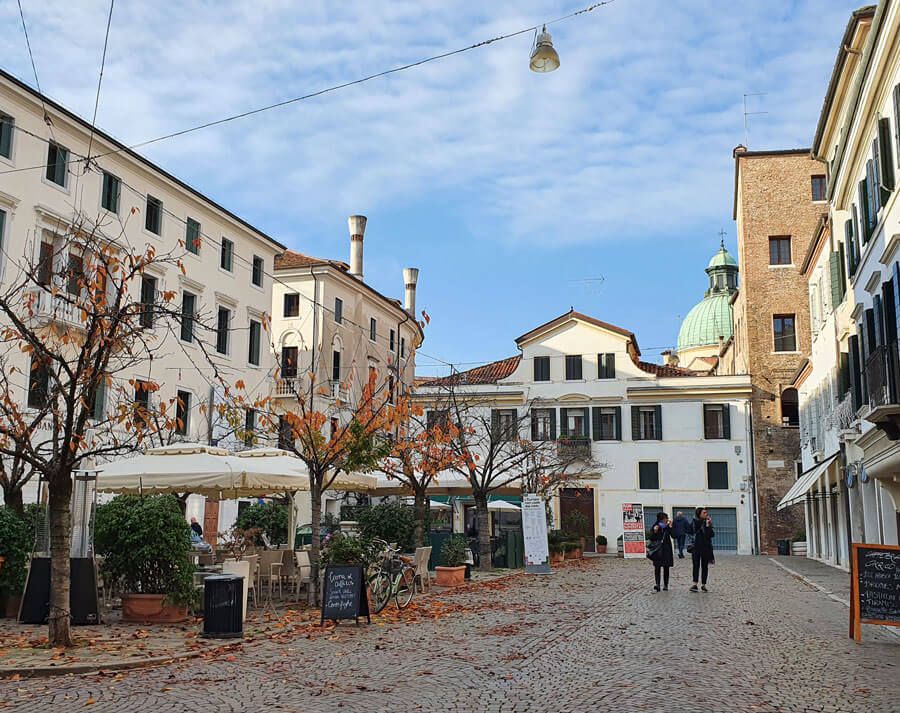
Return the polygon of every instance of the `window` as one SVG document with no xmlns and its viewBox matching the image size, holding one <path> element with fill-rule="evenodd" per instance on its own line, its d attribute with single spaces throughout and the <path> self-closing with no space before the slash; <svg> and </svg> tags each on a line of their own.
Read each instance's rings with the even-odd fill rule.
<svg viewBox="0 0 900 713">
<path fill-rule="evenodd" d="M 639 489 L 656 490 L 660 489 L 659 468 L 658 462 L 638 462 Z"/>
<path fill-rule="evenodd" d="M 334 319 L 335 323 L 340 324 L 342 323 L 342 319 L 343 303 L 341 299 L 336 297 L 334 301 Z"/>
<path fill-rule="evenodd" d="M 775 315 L 773 318 L 774 340 L 774 350 L 777 352 L 791 352 L 796 351 L 795 322 L 795 317 L 792 313 L 791 315 Z"/>
<path fill-rule="evenodd" d="M 730 439 L 730 413 L 728 404 L 703 404 L 704 436 L 705 439 Z"/>
<path fill-rule="evenodd" d="M 792 260 L 791 253 L 791 236 L 771 236 L 769 239 L 770 265 L 790 265 Z"/>
<path fill-rule="evenodd" d="M 92 419 L 97 422 L 101 422 L 105 420 L 105 404 L 106 378 L 104 377 L 98 382 L 97 389 L 94 396 L 94 400 L 91 409 Z"/>
<path fill-rule="evenodd" d="M 189 217 L 186 220 L 185 244 L 186 250 L 195 255 L 199 254 L 201 239 L 199 222 Z"/>
<path fill-rule="evenodd" d="M 369 333 L 369 340 L 375 342 L 377 337 L 377 320 L 374 318 L 370 318 Z"/>
<path fill-rule="evenodd" d="M 40 285 L 45 286 L 49 286 L 51 282 L 53 270 L 53 257 L 54 249 L 52 243 L 42 242 L 40 246 L 40 253 L 37 271 L 37 280 Z"/>
<path fill-rule="evenodd" d="M 221 269 L 231 272 L 233 268 L 234 245 L 232 241 L 223 237 L 221 241 L 220 252 L 220 265 Z"/>
<path fill-rule="evenodd" d="M 813 175 L 811 179 L 812 200 L 815 202 L 824 201 L 826 200 L 826 175 Z"/>
<path fill-rule="evenodd" d="M 550 381 L 550 356 L 536 356 L 534 359 L 533 371 L 534 369 L 534 381 Z"/>
<path fill-rule="evenodd" d="M 496 438 L 503 441 L 512 441 L 517 439 L 517 411 L 514 409 L 495 409 L 491 411 L 492 425 L 492 429 Z"/>
<path fill-rule="evenodd" d="M 66 183 L 68 154 L 68 150 L 52 142 L 48 145 L 48 154 L 46 170 L 46 179 L 60 186 L 65 187 Z"/>
<path fill-rule="evenodd" d="M 146 202 L 145 228 L 150 232 L 159 235 L 161 234 L 162 202 L 152 196 L 148 196 Z"/>
<path fill-rule="evenodd" d="M 244 437 L 244 445 L 249 448 L 253 446 L 256 416 L 256 411 L 249 407 L 245 412 Z"/>
<path fill-rule="evenodd" d="M 727 461 L 709 461 L 707 464 L 707 489 L 714 490 L 728 490 L 728 465 Z"/>
<path fill-rule="evenodd" d="M 632 406 L 632 436 L 633 440 L 662 440 L 661 406 Z"/>
<path fill-rule="evenodd" d="M 583 378 L 582 367 L 582 355 L 566 355 L 565 360 L 565 366 L 566 380 L 580 380 Z"/>
<path fill-rule="evenodd" d="M 531 441 L 551 441 L 556 439 L 556 434 L 555 409 L 534 409 L 531 413 Z"/>
<path fill-rule="evenodd" d="M 79 296 L 85 283 L 84 266 L 83 256 L 70 253 L 68 256 L 68 264 L 66 272 L 66 289 L 68 293 L 73 296 Z"/>
<path fill-rule="evenodd" d="M 191 393 L 187 391 L 178 390 L 176 401 L 176 418 L 175 433 L 182 436 L 187 436 L 189 429 L 189 425 L 191 401 Z"/>
<path fill-rule="evenodd" d="M 436 427 L 446 431 L 449 425 L 449 410 L 443 409 L 434 409 L 436 410 L 431 410 L 426 413 L 426 428 L 429 430 Z"/>
<path fill-rule="evenodd" d="M 0 156 L 11 160 L 12 146 L 12 140 L 14 124 L 14 119 L 8 115 L 0 114 Z"/>
<path fill-rule="evenodd" d="M 598 354 L 598 379 L 615 379 L 615 353 L 605 353 L 603 354 Z"/>
<path fill-rule="evenodd" d="M 781 395 L 781 407 L 782 425 L 790 427 L 799 427 L 799 410 L 798 393 L 796 389 L 792 388 L 786 388 Z"/>
<path fill-rule="evenodd" d="M 293 447 L 293 429 L 290 423 L 286 417 L 282 415 L 279 416 L 278 435 L 278 448 L 285 450 L 291 450 Z"/>
<path fill-rule="evenodd" d="M 334 439 L 337 434 L 339 427 L 338 420 L 335 416 L 330 419 L 330 439 Z"/>
<path fill-rule="evenodd" d="M 249 351 L 248 360 L 251 365 L 259 366 L 260 362 L 261 334 L 261 322 L 251 319 L 249 331 Z"/>
<path fill-rule="evenodd" d="M 336 382 L 340 382 L 341 378 L 341 354 L 339 350 L 333 350 L 332 369 L 332 381 Z"/>
<path fill-rule="evenodd" d="M 594 440 L 621 440 L 621 412 L 620 407 L 594 407 L 593 412 L 593 420 Z"/>
<path fill-rule="evenodd" d="M 252 262 L 252 270 L 251 279 L 253 285 L 261 287 L 263 284 L 264 262 L 262 257 L 256 256 L 254 254 Z"/>
<path fill-rule="evenodd" d="M 138 380 L 135 383 L 134 405 L 133 414 L 134 420 L 136 425 L 149 424 L 150 394 L 150 386 L 149 382 Z"/>
<path fill-rule="evenodd" d="M 45 362 L 37 358 L 32 358 L 29 379 L 29 387 L 27 403 L 29 408 L 38 409 L 43 408 L 46 404 L 47 398 L 49 394 L 49 388 L 50 372 Z"/>
<path fill-rule="evenodd" d="M 229 348 L 229 332 L 231 315 L 231 311 L 227 308 L 219 306 L 217 313 L 216 344 L 216 351 L 221 354 L 228 354 Z"/>
<path fill-rule="evenodd" d="M 400 355 L 401 359 L 406 357 L 406 341 L 404 337 L 401 337 L 400 342 Z"/>
<path fill-rule="evenodd" d="M 4 234 L 7 214 L 5 210 L 0 210 L 0 255 L 4 247 Z"/>
<path fill-rule="evenodd" d="M 185 342 L 193 342 L 194 332 L 194 323 L 196 311 L 196 295 L 184 290 L 182 299 L 181 322 L 181 340 Z"/>
<path fill-rule="evenodd" d="M 281 377 L 284 379 L 296 379 L 298 371 L 298 347 L 294 346 L 286 346 L 282 348 L 281 361 Z"/>
<path fill-rule="evenodd" d="M 283 300 L 283 316 L 286 318 L 299 316 L 299 299 L 300 297 L 298 293 L 285 293 Z"/>
<path fill-rule="evenodd" d="M 148 328 L 152 328 L 154 324 L 154 306 L 156 298 L 157 286 L 157 279 L 146 275 L 142 277 L 141 290 L 141 300 L 140 323 L 142 327 Z"/>
<path fill-rule="evenodd" d="M 394 404 L 395 398 L 395 381 L 393 375 L 389 375 L 388 380 L 388 399 L 389 403 Z"/>
<path fill-rule="evenodd" d="M 116 177 L 109 173 L 104 171 L 102 177 L 101 205 L 105 209 L 113 213 L 118 213 L 120 192 L 120 180 Z"/>
<path fill-rule="evenodd" d="M 588 438 L 589 409 L 585 408 L 562 408 L 560 411 L 560 438 L 566 439 L 577 438 Z"/>
<path fill-rule="evenodd" d="M 893 160 L 893 154 L 891 142 L 891 132 L 890 119 L 885 117 L 878 120 L 878 139 L 876 143 L 878 150 L 879 172 L 880 186 L 882 190 L 882 203 L 886 203 L 895 187 Z"/>
<path fill-rule="evenodd" d="M 391 352 L 395 351 L 396 343 L 395 338 L 396 340 L 395 330 L 391 329 L 389 333 L 389 349 Z"/>
</svg>

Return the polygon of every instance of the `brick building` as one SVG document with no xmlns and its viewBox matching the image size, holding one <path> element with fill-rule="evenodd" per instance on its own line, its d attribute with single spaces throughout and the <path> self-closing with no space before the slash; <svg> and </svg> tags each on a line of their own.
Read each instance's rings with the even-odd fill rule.
<svg viewBox="0 0 900 713">
<path fill-rule="evenodd" d="M 735 150 L 734 216 L 737 232 L 740 289 L 732 298 L 734 337 L 722 347 L 719 373 L 750 374 L 752 386 L 751 411 L 755 494 L 761 551 L 775 552 L 777 539 L 788 538 L 804 527 L 802 512 L 777 511 L 777 504 L 798 477 L 800 457 L 798 398 L 792 383 L 795 371 L 810 355 L 808 284 L 799 269 L 822 213 L 827 212 L 823 165 L 810 159 L 809 149 L 770 151 L 750 151 L 739 145 Z"/>
</svg>

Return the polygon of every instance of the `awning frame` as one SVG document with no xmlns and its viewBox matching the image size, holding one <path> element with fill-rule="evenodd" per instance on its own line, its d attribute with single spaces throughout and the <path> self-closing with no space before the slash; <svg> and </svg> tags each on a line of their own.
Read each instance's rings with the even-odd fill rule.
<svg viewBox="0 0 900 713">
<path fill-rule="evenodd" d="M 777 505 L 777 512 L 789 507 L 804 502 L 809 491 L 819 478 L 839 455 L 839 453 L 835 453 L 814 466 L 801 475 Z"/>
</svg>

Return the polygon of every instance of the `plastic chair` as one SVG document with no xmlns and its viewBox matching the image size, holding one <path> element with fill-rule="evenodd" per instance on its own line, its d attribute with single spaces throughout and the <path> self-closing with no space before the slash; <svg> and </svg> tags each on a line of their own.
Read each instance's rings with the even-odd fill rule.
<svg viewBox="0 0 900 713">
<path fill-rule="evenodd" d="M 415 569 L 415 578 L 418 582 L 419 590 L 423 594 L 427 589 L 429 579 L 428 564 L 432 550 L 432 546 L 416 548 L 415 552 L 413 565 Z"/>
<path fill-rule="evenodd" d="M 242 560 L 248 562 L 250 566 L 249 576 L 246 585 L 248 593 L 248 597 L 252 594 L 254 606 L 258 606 L 256 582 L 258 577 L 259 561 L 259 555 L 245 555 Z"/>
<path fill-rule="evenodd" d="M 312 569 L 308 551 L 302 550 L 294 552 L 295 572 L 293 581 L 295 588 L 295 598 L 299 597 L 299 593 L 302 586 L 306 586 L 308 591 L 312 581 Z"/>
<path fill-rule="evenodd" d="M 278 550 L 265 550 L 259 556 L 259 581 L 260 585 L 264 580 L 268 583 L 268 601 L 271 602 L 273 593 L 274 585 L 277 584 L 280 596 L 283 595 L 281 580 L 281 573 L 283 562 L 284 551 Z"/>
</svg>

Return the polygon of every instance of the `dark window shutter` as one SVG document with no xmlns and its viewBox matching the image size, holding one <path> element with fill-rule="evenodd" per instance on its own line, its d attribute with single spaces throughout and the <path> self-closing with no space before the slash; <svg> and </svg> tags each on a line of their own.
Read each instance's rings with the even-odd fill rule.
<svg viewBox="0 0 900 713">
<path fill-rule="evenodd" d="M 631 406 L 631 420 L 632 440 L 636 441 L 640 440 L 639 406 Z"/>
<path fill-rule="evenodd" d="M 840 263 L 840 256 L 836 251 L 831 253 L 829 260 L 829 265 L 831 293 L 831 300 L 832 308 L 836 309 L 840 303 L 842 298 L 842 289 Z"/>
<path fill-rule="evenodd" d="M 600 440 L 600 415 L 601 411 L 600 407 L 592 407 L 592 437 L 594 441 Z"/>
<path fill-rule="evenodd" d="M 655 440 L 662 440 L 662 425 L 661 410 L 661 406 L 655 406 Z"/>
<path fill-rule="evenodd" d="M 622 432 L 622 428 L 621 407 L 616 405 L 615 410 L 615 432 L 614 436 L 615 440 L 622 440 L 623 437 Z"/>
<path fill-rule="evenodd" d="M 900 337 L 900 265 L 896 260 L 892 267 L 892 277 L 894 288 L 894 304 L 895 324 L 894 333 Z"/>
<path fill-rule="evenodd" d="M 877 294 L 873 296 L 873 310 L 872 308 L 873 318 L 872 327 L 874 336 L 873 345 L 873 349 L 877 348 L 884 345 L 884 331 L 883 327 L 884 321 L 881 300 L 881 296 Z"/>
<path fill-rule="evenodd" d="M 859 220 L 860 230 L 859 234 L 863 245 L 867 243 L 870 237 L 868 213 L 869 212 L 866 185 L 866 179 L 860 181 L 858 186 L 859 210 Z"/>
<path fill-rule="evenodd" d="M 564 408 L 560 408 L 560 413 L 559 436 L 564 439 L 568 437 L 568 424 L 567 413 L 568 409 Z"/>
<path fill-rule="evenodd" d="M 95 397 L 92 416 L 95 421 L 103 421 L 105 413 L 105 401 L 106 379 L 102 377 L 99 382 Z"/>
<path fill-rule="evenodd" d="M 894 121 L 894 129 L 896 145 L 896 151 L 899 159 L 900 157 L 900 84 L 894 86 L 893 93 Z"/>
<path fill-rule="evenodd" d="M 536 411 L 532 410 L 531 413 L 531 441 L 538 441 L 538 423 Z"/>
<path fill-rule="evenodd" d="M 846 269 L 845 250 L 845 244 L 842 242 L 838 242 L 838 257 L 840 277 L 840 299 L 843 300 L 846 290 L 847 273 Z"/>
<path fill-rule="evenodd" d="M 499 433 L 499 423 L 500 419 L 499 417 L 500 413 L 499 410 L 492 409 L 491 414 L 491 426 L 493 437 L 496 439 Z"/>
<path fill-rule="evenodd" d="M 896 320 L 896 314 L 895 310 L 896 300 L 895 294 L 896 284 L 892 277 L 882 283 L 882 298 L 881 302 L 882 312 L 882 326 L 885 345 L 889 345 L 897 339 Z"/>
<path fill-rule="evenodd" d="M 848 353 L 849 371 L 850 387 L 852 394 L 852 405 L 854 411 L 859 408 L 861 401 L 860 356 L 859 351 L 859 338 L 856 334 L 848 338 L 849 351 Z"/>
<path fill-rule="evenodd" d="M 855 273 L 852 227 L 852 220 L 848 219 L 845 223 L 844 227 L 845 231 L 845 240 L 847 247 L 846 258 L 847 274 L 851 276 Z"/>
<path fill-rule="evenodd" d="M 880 118 L 878 124 L 878 129 L 879 147 L 881 162 L 880 171 L 881 185 L 885 190 L 887 195 L 883 197 L 883 202 L 887 201 L 895 186 L 893 162 L 893 153 L 891 149 L 891 131 L 889 118 Z"/>
<path fill-rule="evenodd" d="M 578 434 L 585 437 L 589 439 L 591 434 L 590 419 L 590 407 L 586 407 L 582 409 L 583 411 L 583 433 Z"/>
<path fill-rule="evenodd" d="M 731 438 L 730 415 L 730 404 L 722 404 L 723 412 L 723 418 L 724 438 L 727 440 Z"/>
<path fill-rule="evenodd" d="M 615 370 L 615 353 L 607 353 L 608 373 L 608 378 L 615 378 L 616 373 Z"/>
<path fill-rule="evenodd" d="M 840 355 L 839 378 L 839 385 L 840 399 L 844 396 L 851 387 L 849 353 L 847 352 L 841 352 Z"/>
<path fill-rule="evenodd" d="M 556 411 L 555 407 L 550 410 L 550 440 L 556 440 L 557 436 Z"/>
</svg>

